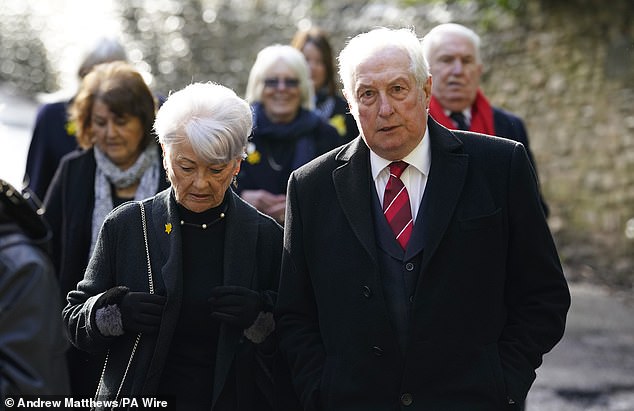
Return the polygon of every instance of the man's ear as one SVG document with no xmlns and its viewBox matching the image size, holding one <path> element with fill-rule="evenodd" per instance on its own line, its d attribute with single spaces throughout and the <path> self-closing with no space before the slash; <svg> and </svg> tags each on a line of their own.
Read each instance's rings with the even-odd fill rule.
<svg viewBox="0 0 634 411">
<path fill-rule="evenodd" d="M 341 90 L 343 96 L 346 101 L 348 109 L 348 112 L 354 115 L 353 112 L 353 108 L 352 99 L 348 95 L 344 89 Z"/>
<path fill-rule="evenodd" d="M 167 158 L 168 154 L 163 144 L 160 144 L 160 145 L 162 152 L 162 159 L 163 167 L 167 172 Z"/>
<path fill-rule="evenodd" d="M 424 95 L 424 105 L 427 110 L 429 107 L 430 102 L 432 94 L 432 78 L 431 73 L 423 84 L 422 88 Z"/>
</svg>

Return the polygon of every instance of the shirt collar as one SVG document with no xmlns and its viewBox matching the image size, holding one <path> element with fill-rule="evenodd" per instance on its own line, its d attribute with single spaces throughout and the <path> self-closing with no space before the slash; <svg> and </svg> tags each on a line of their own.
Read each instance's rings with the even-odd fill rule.
<svg viewBox="0 0 634 411">
<path fill-rule="evenodd" d="M 431 163 L 431 152 L 429 138 L 429 132 L 427 128 L 421 141 L 409 154 L 402 159 L 404 161 L 413 166 L 421 173 L 427 177 L 429 174 Z M 370 159 L 372 176 L 375 181 L 377 177 L 392 161 L 384 159 L 371 150 L 370 151 Z"/>
</svg>

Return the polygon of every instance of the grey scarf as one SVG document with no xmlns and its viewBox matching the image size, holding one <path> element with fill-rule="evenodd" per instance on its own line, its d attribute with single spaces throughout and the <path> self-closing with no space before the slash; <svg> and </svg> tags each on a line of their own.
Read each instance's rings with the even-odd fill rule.
<svg viewBox="0 0 634 411">
<path fill-rule="evenodd" d="M 118 188 L 125 188 L 139 182 L 134 199 L 141 200 L 152 196 L 157 192 L 160 174 L 159 169 L 160 165 L 158 147 L 150 143 L 131 167 L 126 170 L 122 170 L 113 163 L 109 159 L 98 147 L 94 145 L 94 154 L 97 165 L 94 187 L 95 197 L 92 225 L 92 236 L 89 257 L 91 256 L 102 224 L 108 214 L 113 208 L 111 184 Z"/>
</svg>

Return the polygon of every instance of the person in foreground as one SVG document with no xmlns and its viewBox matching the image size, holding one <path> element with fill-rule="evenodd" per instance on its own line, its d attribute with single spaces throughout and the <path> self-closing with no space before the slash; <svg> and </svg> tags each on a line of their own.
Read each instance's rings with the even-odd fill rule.
<svg viewBox="0 0 634 411">
<path fill-rule="evenodd" d="M 195 83 L 169 96 L 157 114 L 155 129 L 164 153 L 164 165 L 172 187 L 142 202 L 131 202 L 117 208 L 106 218 L 84 278 L 70 294 L 63 315 L 72 343 L 85 350 L 110 352 L 97 396 L 102 399 L 154 395 L 163 396 L 180 410 L 267 410 L 273 401 L 270 369 L 265 367 L 274 347 L 269 337 L 274 327 L 272 311 L 277 292 L 282 244 L 281 226 L 240 199 L 230 187 L 240 169 L 252 126 L 250 106 L 227 87 L 210 83 Z M 144 238 L 144 229 L 147 233 L 147 247 Z"/>
<path fill-rule="evenodd" d="M 515 141 L 489 136 L 473 137 L 472 133 L 448 130 L 426 115 L 433 83 L 418 39 L 412 30 L 379 28 L 352 38 L 338 57 L 345 96 L 361 131 L 361 137 L 318 158 L 290 174 L 281 279 L 276 309 L 276 323 L 280 347 L 286 356 L 297 393 L 306 410 L 409 410 L 520 410 L 543 357 L 562 337 L 570 298 L 556 249 L 539 202 L 536 180 L 523 146 Z"/>
<path fill-rule="evenodd" d="M 436 26 L 425 35 L 422 41 L 424 55 L 428 62 L 433 79 L 432 95 L 429 107 L 429 113 L 437 122 L 451 129 L 460 129 L 512 139 L 523 144 L 537 176 L 537 167 L 529 143 L 528 134 L 523 120 L 515 114 L 490 104 L 479 85 L 484 68 L 480 50 L 480 37 L 472 30 L 457 23 L 446 23 Z M 544 198 L 539 194 L 546 218 L 549 214 L 549 208 Z"/>
<path fill-rule="evenodd" d="M 47 246 L 51 236 L 49 228 L 28 201 L 10 184 L 0 178 L 0 373 L 0 404 L 9 404 L 8 399 L 20 395 L 68 395 L 69 383 L 65 354 L 68 345 L 59 313 L 61 309 L 58 294 L 58 286 L 53 266 L 47 255 Z"/>
</svg>

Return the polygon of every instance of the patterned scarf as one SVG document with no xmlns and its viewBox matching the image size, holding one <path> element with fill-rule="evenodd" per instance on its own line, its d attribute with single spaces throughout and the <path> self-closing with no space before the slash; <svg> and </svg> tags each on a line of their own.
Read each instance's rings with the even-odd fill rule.
<svg viewBox="0 0 634 411">
<path fill-rule="evenodd" d="M 126 170 L 122 170 L 109 159 L 98 147 L 94 145 L 94 154 L 97 165 L 94 185 L 95 197 L 92 225 L 92 237 L 89 257 L 92 253 L 101 227 L 107 215 L 113 208 L 111 184 L 118 188 L 125 188 L 139 182 L 134 199 L 141 200 L 152 196 L 157 192 L 159 183 L 160 167 L 158 147 L 154 144 L 149 144 L 131 167 Z"/>
<path fill-rule="evenodd" d="M 496 135 L 494 126 L 493 111 L 488 101 L 481 91 L 482 90 L 478 90 L 475 100 L 471 108 L 471 119 L 469 131 L 492 135 Z M 452 120 L 446 115 L 443 108 L 435 97 L 432 96 L 430 103 L 429 114 L 440 124 L 450 129 L 455 129 L 456 127 Z"/>
</svg>

